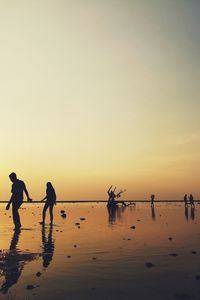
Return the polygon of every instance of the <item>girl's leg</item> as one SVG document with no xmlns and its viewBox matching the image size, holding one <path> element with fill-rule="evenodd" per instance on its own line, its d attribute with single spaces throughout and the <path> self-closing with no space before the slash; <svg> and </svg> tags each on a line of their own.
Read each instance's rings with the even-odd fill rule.
<svg viewBox="0 0 200 300">
<path fill-rule="evenodd" d="M 53 206 L 55 205 L 51 205 L 49 206 L 50 218 L 50 222 L 52 225 L 53 221 Z"/>
<path fill-rule="evenodd" d="M 41 222 L 45 223 L 46 211 L 48 207 L 48 205 L 46 202 L 43 209 L 43 221 Z"/>
</svg>

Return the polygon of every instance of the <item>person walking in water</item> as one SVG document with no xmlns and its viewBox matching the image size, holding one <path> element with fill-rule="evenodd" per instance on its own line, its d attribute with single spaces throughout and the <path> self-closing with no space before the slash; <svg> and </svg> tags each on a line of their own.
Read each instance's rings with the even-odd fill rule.
<svg viewBox="0 0 200 300">
<path fill-rule="evenodd" d="M 50 223 L 52 226 L 53 222 L 53 208 L 55 204 L 56 206 L 56 194 L 54 189 L 51 183 L 52 182 L 47 182 L 46 187 L 46 195 L 41 201 L 42 203 L 45 199 L 46 201 L 46 202 L 43 209 L 43 218 L 42 222 L 39 223 L 43 225 L 45 224 L 46 211 L 49 207 L 50 219 Z"/>
<path fill-rule="evenodd" d="M 192 206 L 194 206 L 194 198 L 192 194 L 190 194 L 189 199 L 191 207 Z"/>
<path fill-rule="evenodd" d="M 154 205 L 155 195 L 153 194 L 151 194 L 151 207 L 155 206 Z"/>
<path fill-rule="evenodd" d="M 9 176 L 10 179 L 12 183 L 11 193 L 12 193 L 11 197 L 6 207 L 6 210 L 10 210 L 9 209 L 12 202 L 12 210 L 13 220 L 15 227 L 15 229 L 19 229 L 21 226 L 20 218 L 19 213 L 18 211 L 23 202 L 23 193 L 25 193 L 27 197 L 27 201 L 30 202 L 33 200 L 29 197 L 29 194 L 23 181 L 18 179 L 16 173 L 12 172 Z"/>
<path fill-rule="evenodd" d="M 186 193 L 184 196 L 184 203 L 186 207 L 188 204 L 188 198 Z"/>
</svg>

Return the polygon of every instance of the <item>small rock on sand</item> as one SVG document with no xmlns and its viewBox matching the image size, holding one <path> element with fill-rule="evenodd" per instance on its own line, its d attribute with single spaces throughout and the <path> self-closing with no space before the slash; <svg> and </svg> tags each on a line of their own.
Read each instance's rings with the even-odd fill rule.
<svg viewBox="0 0 200 300">
<path fill-rule="evenodd" d="M 32 285 L 28 285 L 27 284 L 26 289 L 31 290 L 35 288 L 36 287 Z"/>
<path fill-rule="evenodd" d="M 66 213 L 64 213 L 60 216 L 63 218 L 66 218 Z"/>
<path fill-rule="evenodd" d="M 147 268 L 151 268 L 155 266 L 154 264 L 150 262 L 146 262 L 145 265 Z"/>
<path fill-rule="evenodd" d="M 170 253 L 169 256 L 177 257 L 179 255 L 176 253 Z"/>
<path fill-rule="evenodd" d="M 79 219 L 82 221 L 86 220 L 86 218 L 82 217 Z"/>
<path fill-rule="evenodd" d="M 75 225 L 78 226 L 81 224 L 77 222 L 76 221 Z"/>
<path fill-rule="evenodd" d="M 136 227 L 134 225 L 129 228 L 134 229 L 136 228 Z"/>
<path fill-rule="evenodd" d="M 167 239 L 171 240 L 174 238 L 170 237 Z"/>
<path fill-rule="evenodd" d="M 36 275 L 38 277 L 39 277 L 43 274 L 41 272 L 37 272 Z"/>
</svg>

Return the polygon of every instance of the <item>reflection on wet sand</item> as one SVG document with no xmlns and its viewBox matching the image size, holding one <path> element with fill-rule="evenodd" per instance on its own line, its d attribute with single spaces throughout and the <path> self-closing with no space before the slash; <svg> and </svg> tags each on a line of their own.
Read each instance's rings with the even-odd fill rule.
<svg viewBox="0 0 200 300">
<path fill-rule="evenodd" d="M 195 207 L 193 206 L 191 206 L 191 220 L 195 220 Z"/>
<path fill-rule="evenodd" d="M 111 207 L 113 206 L 107 206 L 108 216 L 108 222 L 110 225 L 114 225 L 116 221 L 116 220 L 120 220 L 122 219 L 122 215 L 125 211 L 126 209 L 127 208 L 123 206 L 121 207 L 115 206 Z"/>
<path fill-rule="evenodd" d="M 31 262 L 32 261 L 36 258 L 37 254 L 27 253 L 21 253 L 17 248 L 21 231 L 20 229 L 14 231 L 13 237 L 12 237 L 9 250 L 6 252 L 2 252 L 0 258 L 0 268 L 1 276 L 5 277 L 4 283 L 2 285 L 0 289 L 0 292 L 6 294 L 11 287 L 18 282 L 18 281 L 20 277 L 24 266 L 27 262 Z"/>
<path fill-rule="evenodd" d="M 49 228 L 48 237 L 47 234 L 47 228 L 44 226 L 42 226 L 42 239 L 43 251 L 42 255 L 43 261 L 43 266 L 44 268 L 48 268 L 49 265 L 53 258 L 54 248 L 55 248 L 54 243 L 54 241 L 52 237 L 53 231 L 53 227 L 51 224 Z"/>
<path fill-rule="evenodd" d="M 185 217 L 188 222 L 188 205 L 185 205 Z"/>
<path fill-rule="evenodd" d="M 151 205 L 151 212 L 152 220 L 155 221 L 156 221 L 156 216 L 155 209 L 154 205 Z"/>
</svg>

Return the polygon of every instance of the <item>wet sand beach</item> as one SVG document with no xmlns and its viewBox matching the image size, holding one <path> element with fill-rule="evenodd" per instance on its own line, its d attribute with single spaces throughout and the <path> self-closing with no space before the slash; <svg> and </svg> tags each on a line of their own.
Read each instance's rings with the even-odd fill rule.
<svg viewBox="0 0 200 300">
<path fill-rule="evenodd" d="M 183 204 L 175 203 L 156 203 L 153 209 L 146 203 L 137 203 L 135 207 L 119 208 L 115 210 L 108 210 L 104 203 L 62 204 L 57 204 L 54 211 L 54 224 L 51 228 L 47 214 L 47 223 L 44 227 L 39 224 L 43 205 L 39 204 L 24 204 L 20 212 L 23 228 L 18 231 L 13 231 L 11 212 L 5 211 L 5 204 L 0 204 L 0 251 L 0 299 L 130 299 L 200 299 L 200 246 L 199 207 L 197 203 L 195 209 L 185 208 Z M 60 211 L 64 209 L 68 217 L 62 218 Z"/>
</svg>

